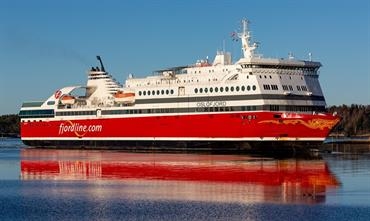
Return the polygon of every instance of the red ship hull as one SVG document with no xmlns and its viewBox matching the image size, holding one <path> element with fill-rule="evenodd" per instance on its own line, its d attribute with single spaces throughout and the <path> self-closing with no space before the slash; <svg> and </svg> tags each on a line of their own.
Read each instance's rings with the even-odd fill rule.
<svg viewBox="0 0 370 221">
<path fill-rule="evenodd" d="M 244 142 L 251 143 L 255 142 L 264 143 L 273 142 L 282 143 L 286 142 L 321 143 L 327 136 L 330 131 L 339 121 L 339 117 L 331 115 L 317 114 L 287 114 L 275 112 L 247 112 L 245 113 L 228 113 L 184 115 L 140 116 L 108 118 L 77 119 L 71 120 L 67 119 L 48 121 L 25 121 L 21 123 L 21 136 L 23 141 L 34 146 L 55 146 L 72 145 L 92 147 L 97 146 L 127 145 L 160 146 L 167 143 L 172 146 L 177 143 L 184 145 L 197 143 Z"/>
</svg>

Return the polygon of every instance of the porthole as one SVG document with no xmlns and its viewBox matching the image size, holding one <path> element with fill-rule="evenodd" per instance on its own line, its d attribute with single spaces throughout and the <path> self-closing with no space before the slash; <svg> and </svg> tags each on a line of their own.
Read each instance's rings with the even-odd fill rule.
<svg viewBox="0 0 370 221">
<path fill-rule="evenodd" d="M 194 91 L 196 93 L 198 93 L 198 88 L 195 88 Z"/>
<path fill-rule="evenodd" d="M 141 90 L 140 92 L 139 90 L 139 96 L 143 95 L 142 94 Z"/>
<path fill-rule="evenodd" d="M 213 92 L 213 88 L 212 87 L 209 89 L 211 94 Z"/>
<path fill-rule="evenodd" d="M 230 89 L 232 93 L 234 91 L 234 87 L 232 87 Z"/>
<path fill-rule="evenodd" d="M 239 86 L 236 86 L 236 90 L 237 92 L 241 89 L 240 88 Z"/>
<path fill-rule="evenodd" d="M 218 92 L 218 87 L 215 87 L 215 92 Z"/>
<path fill-rule="evenodd" d="M 251 88 L 248 84 L 247 89 L 249 92 Z"/>
<path fill-rule="evenodd" d="M 256 86 L 254 84 L 252 87 L 253 91 L 257 90 L 256 89 Z"/>
<path fill-rule="evenodd" d="M 145 96 L 146 95 L 146 91 L 143 91 L 143 95 Z"/>
<path fill-rule="evenodd" d="M 208 92 L 208 88 L 205 88 L 204 91 L 206 94 Z"/>
<path fill-rule="evenodd" d="M 164 90 L 161 90 L 161 94 L 164 95 Z"/>
<path fill-rule="evenodd" d="M 155 95 L 155 91 L 153 89 L 152 94 L 153 95 Z"/>
<path fill-rule="evenodd" d="M 242 86 L 241 89 L 243 91 L 245 91 L 245 86 Z"/>
<path fill-rule="evenodd" d="M 229 90 L 229 88 L 227 87 L 225 87 L 225 92 L 228 92 Z"/>
<path fill-rule="evenodd" d="M 201 93 L 203 93 L 203 88 L 200 88 L 199 91 Z"/>
<path fill-rule="evenodd" d="M 170 91 L 171 94 L 174 94 L 174 90 L 172 88 Z"/>
<path fill-rule="evenodd" d="M 223 92 L 224 91 L 223 87 L 220 87 L 220 92 Z"/>
<path fill-rule="evenodd" d="M 166 90 L 166 94 L 168 95 L 169 94 L 169 90 Z"/>
<path fill-rule="evenodd" d="M 151 92 L 149 91 L 146 93 L 149 95 L 151 95 Z"/>
<path fill-rule="evenodd" d="M 160 93 L 159 89 L 158 91 L 157 89 L 157 95 L 161 94 Z"/>
</svg>

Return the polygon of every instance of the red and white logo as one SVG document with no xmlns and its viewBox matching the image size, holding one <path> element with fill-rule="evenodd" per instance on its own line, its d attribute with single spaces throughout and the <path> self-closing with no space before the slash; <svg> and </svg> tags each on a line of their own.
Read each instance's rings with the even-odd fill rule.
<svg viewBox="0 0 370 221">
<path fill-rule="evenodd" d="M 59 90 L 57 90 L 54 95 L 55 99 L 61 98 L 60 97 L 62 94 L 63 93 Z"/>
</svg>

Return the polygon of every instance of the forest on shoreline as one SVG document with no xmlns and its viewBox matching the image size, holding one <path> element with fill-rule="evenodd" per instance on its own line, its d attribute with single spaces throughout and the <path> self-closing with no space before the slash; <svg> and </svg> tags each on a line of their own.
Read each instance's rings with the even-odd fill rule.
<svg viewBox="0 0 370 221">
<path fill-rule="evenodd" d="M 336 113 L 343 118 L 341 121 L 332 131 L 332 135 L 336 135 L 349 137 L 365 135 L 370 137 L 370 105 L 361 105 L 353 104 L 349 106 L 347 105 L 333 106 L 327 107 L 327 111 L 331 113 Z M 0 137 L 19 137 L 19 117 L 15 114 L 10 115 L 4 115 L 0 116 Z"/>
</svg>

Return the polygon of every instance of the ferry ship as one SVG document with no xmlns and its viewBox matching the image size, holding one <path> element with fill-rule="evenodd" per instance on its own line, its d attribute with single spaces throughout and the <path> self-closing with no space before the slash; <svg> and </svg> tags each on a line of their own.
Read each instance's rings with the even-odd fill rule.
<svg viewBox="0 0 370 221">
<path fill-rule="evenodd" d="M 322 143 L 330 131 L 340 120 L 338 116 L 326 112 L 326 103 L 318 80 L 321 63 L 311 60 L 298 60 L 291 56 L 285 59 L 279 58 L 266 58 L 256 53 L 259 44 L 252 42 L 248 21 L 243 19 L 241 31 L 231 35 L 236 39 L 241 41 L 242 58 L 233 63 L 230 52 L 218 51 L 212 63 L 208 59 L 198 60 L 195 64 L 157 70 L 154 75 L 137 78 L 130 74 L 123 86 L 105 70 L 101 57 L 97 56 L 100 66 L 91 68 L 86 85 L 60 88 L 45 101 L 23 103 L 19 114 L 20 118 L 21 138 L 26 145 L 42 147 L 129 148 L 137 149 L 156 148 L 174 149 L 211 147 L 217 149 L 239 148 L 297 146 L 311 147 Z"/>
</svg>

